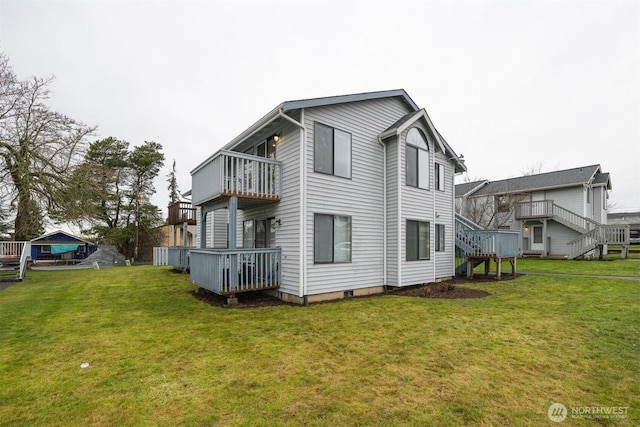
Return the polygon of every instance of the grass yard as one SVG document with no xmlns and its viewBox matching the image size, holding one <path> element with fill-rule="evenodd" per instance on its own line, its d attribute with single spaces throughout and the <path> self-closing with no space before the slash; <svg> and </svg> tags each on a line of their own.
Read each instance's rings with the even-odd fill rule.
<svg viewBox="0 0 640 427">
<path fill-rule="evenodd" d="M 626 260 L 621 258 L 620 254 L 612 254 L 606 255 L 602 261 L 597 259 L 585 260 L 567 260 L 526 258 L 517 260 L 517 267 L 518 271 L 546 273 L 597 275 L 640 277 L 640 254 L 631 252 Z M 503 264 L 503 269 L 507 268 L 508 263 Z M 510 270 L 502 270 L 509 272 Z"/>
<path fill-rule="evenodd" d="M 546 412 L 554 401 L 572 407 L 629 407 L 624 419 L 570 419 L 559 425 L 640 425 L 640 282 L 626 280 L 538 276 L 530 275 L 507 281 L 473 284 L 493 294 L 483 299 L 430 299 L 391 295 L 303 307 L 287 306 L 234 309 L 212 307 L 192 297 L 188 275 L 175 274 L 163 267 L 123 267 L 97 270 L 29 271 L 29 280 L 0 292 L 0 425 L 9 426 L 244 425 L 248 426 L 347 425 L 406 426 L 425 425 L 553 425 Z"/>
</svg>

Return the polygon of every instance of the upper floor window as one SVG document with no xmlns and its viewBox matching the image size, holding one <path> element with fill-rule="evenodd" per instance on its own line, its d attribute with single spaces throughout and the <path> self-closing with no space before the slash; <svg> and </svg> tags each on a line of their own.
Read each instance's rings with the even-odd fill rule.
<svg viewBox="0 0 640 427">
<path fill-rule="evenodd" d="M 425 189 L 429 188 L 429 151 L 427 140 L 422 131 L 417 128 L 411 128 L 406 135 L 406 185 Z"/>
<path fill-rule="evenodd" d="M 444 165 L 439 163 L 435 163 L 435 187 L 437 190 L 444 191 L 445 189 L 445 180 L 444 176 L 445 176 L 444 172 L 445 170 Z"/>
<path fill-rule="evenodd" d="M 510 201 L 508 197 L 504 195 L 499 195 L 501 196 L 495 196 L 495 208 L 496 212 L 507 213 L 511 211 L 511 205 Z"/>
<path fill-rule="evenodd" d="M 314 170 L 318 172 L 347 178 L 351 178 L 351 134 L 316 122 L 314 129 Z"/>
</svg>

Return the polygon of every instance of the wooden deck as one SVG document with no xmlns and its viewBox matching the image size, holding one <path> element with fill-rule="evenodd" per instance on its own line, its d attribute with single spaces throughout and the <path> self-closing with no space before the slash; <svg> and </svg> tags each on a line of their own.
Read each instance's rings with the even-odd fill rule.
<svg viewBox="0 0 640 427">
<path fill-rule="evenodd" d="M 510 257 L 498 258 L 497 256 L 489 254 L 484 255 L 468 255 L 467 257 L 470 267 L 468 271 L 468 276 L 473 277 L 474 273 L 474 269 L 478 262 L 484 262 L 484 274 L 487 275 L 489 274 L 489 261 L 492 260 L 496 263 L 496 269 L 495 273 L 497 278 L 500 279 L 502 274 L 502 261 L 509 261 L 511 266 L 511 273 L 512 275 L 516 273 L 516 256 Z"/>
<path fill-rule="evenodd" d="M 189 202 L 185 202 L 179 201 L 169 206 L 168 211 L 168 224 L 171 225 L 183 224 L 185 221 L 189 225 L 196 225 L 196 208 Z"/>
</svg>

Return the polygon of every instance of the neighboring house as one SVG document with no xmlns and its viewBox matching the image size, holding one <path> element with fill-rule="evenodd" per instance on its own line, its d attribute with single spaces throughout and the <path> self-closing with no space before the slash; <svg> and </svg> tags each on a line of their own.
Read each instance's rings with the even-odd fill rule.
<svg viewBox="0 0 640 427">
<path fill-rule="evenodd" d="M 495 181 L 484 180 L 456 185 L 456 208 L 458 213 L 485 227 L 516 230 L 521 232 L 521 246 L 523 254 L 534 254 L 542 257 L 553 256 L 573 258 L 598 250 L 606 254 L 606 244 L 619 244 L 628 245 L 629 227 L 607 226 L 607 212 L 608 192 L 612 189 L 609 173 L 602 172 L 600 165 L 591 165 L 576 168 Z"/>
<path fill-rule="evenodd" d="M 82 238 L 57 229 L 56 231 L 50 232 L 31 240 L 31 258 L 35 261 L 68 261 L 83 260 L 98 249 L 96 245 Z"/>
<path fill-rule="evenodd" d="M 167 247 L 176 246 L 180 247 L 184 246 L 189 247 L 194 246 L 195 242 L 195 225 L 187 225 L 186 232 L 184 226 L 168 225 L 159 226 L 160 232 L 158 246 Z"/>
<path fill-rule="evenodd" d="M 196 221 L 196 209 L 192 205 L 190 201 L 179 201 L 172 204 L 168 207 L 168 225 L 162 227 L 162 233 L 160 246 L 180 246 L 191 247 L 196 243 L 194 238 Z"/>
<path fill-rule="evenodd" d="M 301 303 L 382 292 L 385 288 L 414 285 L 450 278 L 454 275 L 455 239 L 454 214 L 454 175 L 467 170 L 461 160 L 434 127 L 426 111 L 419 108 L 404 90 L 387 91 L 283 102 L 192 171 L 192 201 L 197 210 L 196 248 L 189 251 L 191 281 L 224 296 L 244 291 L 271 289 L 280 299 Z"/>
</svg>

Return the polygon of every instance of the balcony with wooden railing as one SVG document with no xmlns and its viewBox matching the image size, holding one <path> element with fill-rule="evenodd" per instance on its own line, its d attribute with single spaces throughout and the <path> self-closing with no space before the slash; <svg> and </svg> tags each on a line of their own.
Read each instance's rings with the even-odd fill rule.
<svg viewBox="0 0 640 427">
<path fill-rule="evenodd" d="M 543 219 L 552 219 L 580 233 L 585 233 L 594 229 L 600 225 L 598 222 L 580 215 L 554 203 L 553 200 L 543 200 L 539 201 L 523 202 L 515 204 L 515 220 Z"/>
<path fill-rule="evenodd" d="M 278 288 L 281 282 L 281 250 L 277 248 L 225 249 L 199 249 L 191 248 L 189 252 L 190 270 L 190 277 L 192 282 L 219 295 L 234 295 L 241 292 L 256 291 Z"/>
<path fill-rule="evenodd" d="M 261 204 L 277 202 L 280 200 L 282 188 L 282 163 L 276 160 L 230 151 L 220 151 L 215 155 L 192 172 L 192 198 L 194 206 L 234 196 L 238 198 L 238 208 L 242 209 Z"/>
<path fill-rule="evenodd" d="M 188 225 L 196 225 L 196 208 L 189 202 L 178 201 L 174 203 L 168 207 L 168 221 L 169 225 L 173 225 L 182 224 L 186 221 Z"/>
</svg>

